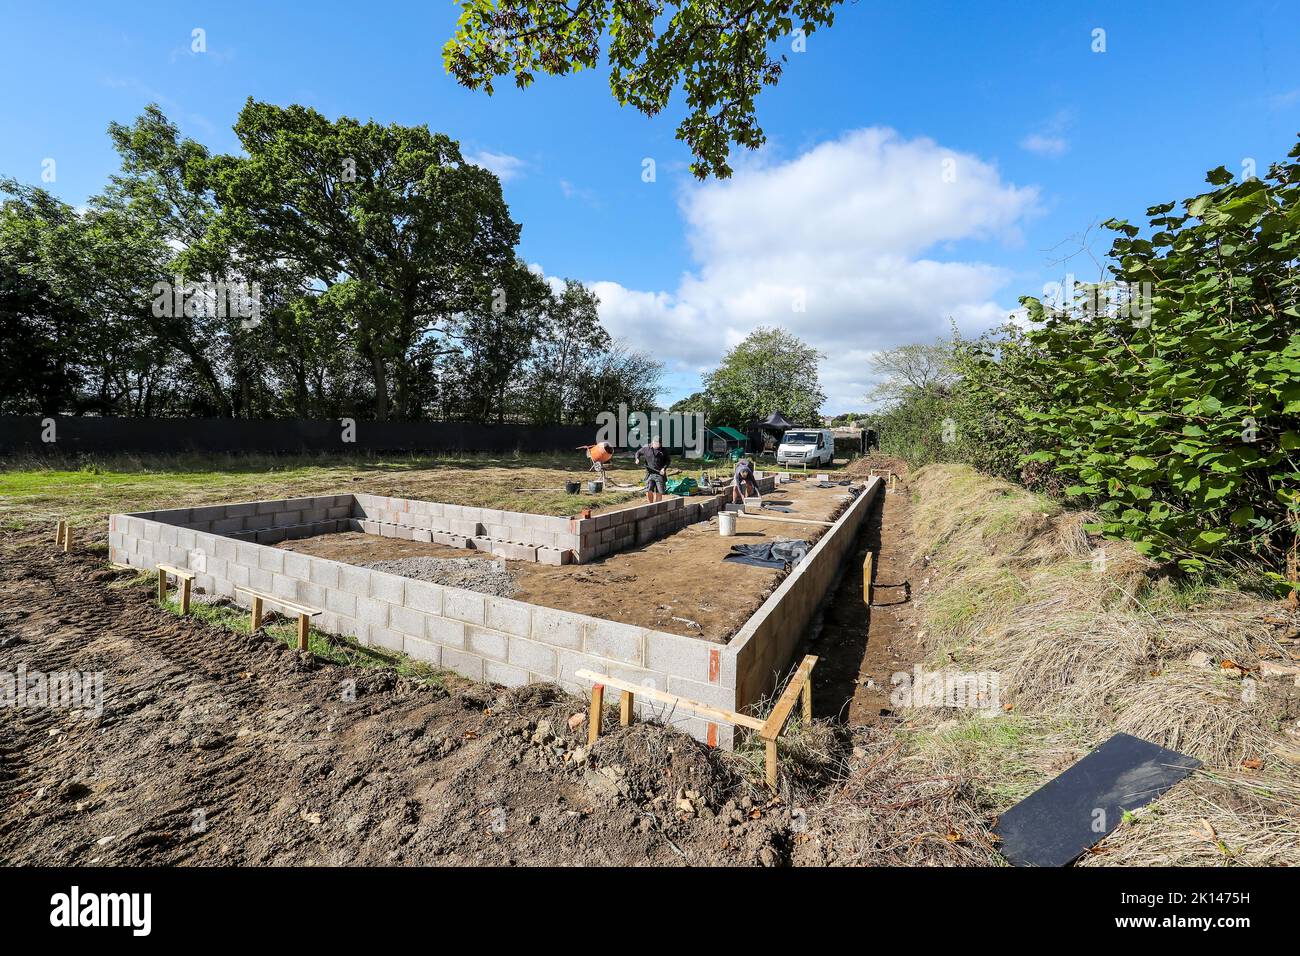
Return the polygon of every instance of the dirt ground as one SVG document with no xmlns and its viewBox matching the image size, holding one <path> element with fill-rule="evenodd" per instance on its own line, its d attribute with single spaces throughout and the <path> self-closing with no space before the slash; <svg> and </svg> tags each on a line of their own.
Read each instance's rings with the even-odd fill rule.
<svg viewBox="0 0 1300 956">
<path fill-rule="evenodd" d="M 818 526 L 740 519 L 735 538 L 720 537 L 716 518 L 687 527 L 663 539 L 586 564 L 557 567 L 513 560 L 505 562 L 521 586 L 513 599 L 723 643 L 744 624 L 784 575 L 780 571 L 723 561 L 733 544 L 754 543 L 780 537 L 814 540 L 825 530 Z M 415 542 L 350 532 L 284 542 L 279 547 L 358 565 L 415 556 L 497 558 L 436 544 Z M 792 510 L 789 517 L 826 520 L 843 508 L 848 488 L 823 489 L 797 480 L 765 496 L 768 503 L 786 503 Z"/>
<path fill-rule="evenodd" d="M 157 607 L 150 587 L 106 566 L 102 547 L 63 554 L 50 548 L 48 533 L 0 532 L 0 670 L 100 672 L 107 692 L 101 716 L 83 716 L 51 706 L 0 710 L 0 864 L 252 865 L 423 864 L 502 865 L 814 865 L 985 861 L 988 853 L 952 839 L 947 819 L 966 819 L 954 785 L 927 783 L 923 798 L 899 799 L 900 788 L 917 786 L 894 756 L 898 745 L 882 730 L 819 723 L 781 760 L 782 784 L 776 797 L 761 787 L 759 752 L 718 752 L 674 731 L 643 723 L 620 729 L 610 708 L 605 732 L 591 749 L 585 747 L 584 701 L 547 684 L 509 691 L 444 675 L 440 686 L 398 676 L 389 670 L 340 666 L 291 649 L 264 633 L 246 635 Z M 639 561 L 670 569 L 679 554 L 729 542 L 701 526 L 698 542 L 678 536 L 586 568 L 565 568 L 570 576 L 627 568 L 629 591 L 658 612 L 687 609 L 681 596 L 655 594 Z M 822 635 L 818 675 L 863 672 L 862 645 L 846 638 L 864 623 L 860 578 L 845 574 Z M 762 587 L 762 568 L 711 566 L 711 582 L 690 593 L 717 595 L 732 570 Z M 694 584 L 696 576 L 678 570 L 653 581 Z M 889 509 L 887 496 L 884 542 L 903 513 Z"/>
<path fill-rule="evenodd" d="M 145 586 L 109 587 L 124 573 L 105 569 L 99 555 L 55 553 L 43 536 L 0 536 L 0 643 L 6 670 L 102 672 L 107 696 L 102 715 L 90 718 L 50 707 L 7 708 L 0 717 L 0 864 L 441 864 L 668 865 L 680 863 L 777 864 L 790 860 L 790 807 L 769 800 L 730 770 L 726 756 L 677 733 L 649 725 L 610 729 L 580 761 L 573 751 L 585 738 L 585 726 L 570 731 L 568 720 L 584 703 L 544 684 L 512 692 L 455 680 L 444 689 L 398 678 L 392 672 L 334 666 L 297 652 L 264 635 L 242 635 L 158 608 Z"/>
<path fill-rule="evenodd" d="M 814 632 L 802 651 L 820 656 L 814 675 L 815 716 L 843 720 L 852 726 L 881 725 L 892 716 L 890 699 L 892 674 L 909 671 L 920 654 L 912 597 L 921 576 L 913 562 L 911 494 L 906 480 L 907 464 L 884 456 L 868 456 L 853 465 L 853 474 L 896 474 L 893 491 L 886 490 L 880 505 L 873 507 L 853 551 L 846 558 L 841 585 L 827 603 L 820 629 Z M 870 608 L 864 606 L 862 586 L 863 566 L 868 552 L 874 552 Z"/>
</svg>

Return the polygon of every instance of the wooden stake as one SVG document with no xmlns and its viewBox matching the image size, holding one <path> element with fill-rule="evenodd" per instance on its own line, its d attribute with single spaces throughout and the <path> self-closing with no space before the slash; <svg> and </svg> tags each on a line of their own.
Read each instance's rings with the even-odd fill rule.
<svg viewBox="0 0 1300 956">
<path fill-rule="evenodd" d="M 805 682 L 803 687 L 802 704 L 802 710 L 803 718 L 805 723 L 811 723 L 812 719 L 812 699 L 811 680 L 810 677 Z"/>
<path fill-rule="evenodd" d="M 873 563 L 874 553 L 869 551 L 866 556 L 863 566 L 863 587 L 864 603 L 869 607 L 871 603 L 871 586 L 873 571 Z"/>
<path fill-rule="evenodd" d="M 629 726 L 632 718 L 634 698 L 633 692 L 624 690 L 620 695 L 620 722 L 621 726 Z"/>
<path fill-rule="evenodd" d="M 167 572 L 160 567 L 158 570 L 158 600 L 160 604 L 165 604 L 167 599 Z"/>
<path fill-rule="evenodd" d="M 307 651 L 309 646 L 308 639 L 310 618 L 307 614 L 303 613 L 298 615 L 298 626 L 297 630 L 298 644 L 298 649 L 302 651 Z"/>
<path fill-rule="evenodd" d="M 263 612 L 263 599 L 259 596 L 254 596 L 252 601 L 251 620 L 251 628 L 254 632 L 261 627 Z"/>
<path fill-rule="evenodd" d="M 60 519 L 58 522 L 56 530 L 56 547 L 61 546 L 63 542 L 65 530 L 67 526 L 66 520 Z"/>
<path fill-rule="evenodd" d="M 765 775 L 768 786 L 774 791 L 777 786 L 777 743 L 775 739 L 765 739 Z"/>
<path fill-rule="evenodd" d="M 70 551 L 71 535 L 71 527 L 65 521 L 63 531 L 63 551 L 66 553 Z"/>
<path fill-rule="evenodd" d="M 180 612 L 182 616 L 188 614 L 190 607 L 192 583 L 192 579 L 187 577 L 181 580 L 180 595 Z"/>
<path fill-rule="evenodd" d="M 594 745 L 600 735 L 602 718 L 604 685 L 598 683 L 592 685 L 590 711 L 588 724 L 589 728 L 588 737 L 588 746 Z"/>
</svg>

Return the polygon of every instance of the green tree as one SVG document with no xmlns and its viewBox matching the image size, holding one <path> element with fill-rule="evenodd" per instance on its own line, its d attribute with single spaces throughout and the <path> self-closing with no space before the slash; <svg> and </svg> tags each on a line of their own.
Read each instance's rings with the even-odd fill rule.
<svg viewBox="0 0 1300 956">
<path fill-rule="evenodd" d="M 598 311 L 599 298 L 578 281 L 566 279 L 562 290 L 551 298 L 544 323 L 533 346 L 527 385 L 527 397 L 530 420 L 539 423 L 557 423 L 569 420 L 575 407 L 584 403 L 580 393 L 582 375 L 587 373 L 593 360 L 606 353 L 612 344 L 610 336 L 600 323 Z"/>
<path fill-rule="evenodd" d="M 79 352 L 88 319 L 71 303 L 58 301 L 46 283 L 21 271 L 16 264 L 0 256 L 0 353 L 5 359 L 0 365 L 0 413 L 54 415 L 76 409 L 82 376 Z"/>
<path fill-rule="evenodd" d="M 706 423 L 715 422 L 716 412 L 706 391 L 698 391 L 679 400 L 672 405 L 669 410 L 673 412 L 688 413 L 700 412 L 704 414 Z"/>
<path fill-rule="evenodd" d="M 792 49 L 821 27 L 832 26 L 840 0 L 756 0 L 742 3 L 695 0 L 627 3 L 622 0 L 463 0 L 457 31 L 444 47 L 444 68 L 464 86 L 492 93 L 495 78 L 510 75 L 519 89 L 531 85 L 537 74 L 562 75 L 599 66 L 602 44 L 607 44 L 611 92 L 621 105 L 630 105 L 650 117 L 665 111 L 680 86 L 687 112 L 676 133 L 695 155 L 692 171 L 701 179 L 710 174 L 725 178 L 732 172 L 727 160 L 732 143 L 754 149 L 767 139 L 755 120 L 755 98 L 763 87 L 778 83 L 787 57 L 775 47 L 787 44 Z"/>
<path fill-rule="evenodd" d="M 760 327 L 725 354 L 719 367 L 704 377 L 704 389 L 718 422 L 744 428 L 747 424 L 764 418 L 773 411 L 780 411 L 797 424 L 820 424 L 820 406 L 826 400 L 819 381 L 818 363 L 825 356 L 784 329 Z"/>
<path fill-rule="evenodd" d="M 410 417 L 421 408 L 430 355 L 456 315 L 488 307 L 514 273 L 519 226 L 511 219 L 495 174 L 464 161 L 456 142 L 427 128 L 364 123 L 345 117 L 332 122 L 314 110 L 300 106 L 284 108 L 249 100 L 234 127 L 247 155 L 220 157 L 212 163 L 212 182 L 222 210 L 216 228 L 220 239 L 237 254 L 259 261 L 283 260 L 294 264 L 327 289 L 328 306 L 347 320 L 359 353 L 365 357 L 373 381 L 375 418 Z"/>
</svg>

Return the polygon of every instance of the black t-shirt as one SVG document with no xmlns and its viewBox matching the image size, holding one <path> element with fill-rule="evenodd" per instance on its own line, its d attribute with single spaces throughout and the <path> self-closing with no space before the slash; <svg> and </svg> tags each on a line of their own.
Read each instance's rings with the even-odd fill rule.
<svg viewBox="0 0 1300 956">
<path fill-rule="evenodd" d="M 667 467 L 670 461 L 670 457 L 667 451 L 661 447 L 657 449 L 647 444 L 638 451 L 637 457 L 644 460 L 648 472 L 663 472 Z"/>
</svg>

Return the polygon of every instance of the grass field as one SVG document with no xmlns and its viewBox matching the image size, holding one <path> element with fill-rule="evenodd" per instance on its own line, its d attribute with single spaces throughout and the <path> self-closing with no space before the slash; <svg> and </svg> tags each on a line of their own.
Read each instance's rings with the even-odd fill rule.
<svg viewBox="0 0 1300 956">
<path fill-rule="evenodd" d="M 157 456 L 126 455 L 74 460 L 40 459 L 0 459 L 0 528 L 21 529 L 67 518 L 75 527 L 95 524 L 116 513 L 303 495 L 354 492 L 416 497 L 447 503 L 555 515 L 572 515 L 582 508 L 608 506 L 640 497 L 644 470 L 618 458 L 607 472 L 618 483 L 637 486 L 631 490 L 607 489 L 599 495 L 587 494 L 584 481 L 594 477 L 584 456 L 575 454 L 492 454 L 356 456 L 187 455 Z M 671 466 L 685 475 L 699 475 L 698 462 L 680 458 Z M 584 482 L 580 495 L 567 495 L 562 486 L 567 479 Z"/>
</svg>

